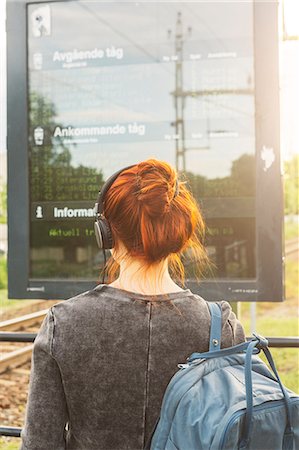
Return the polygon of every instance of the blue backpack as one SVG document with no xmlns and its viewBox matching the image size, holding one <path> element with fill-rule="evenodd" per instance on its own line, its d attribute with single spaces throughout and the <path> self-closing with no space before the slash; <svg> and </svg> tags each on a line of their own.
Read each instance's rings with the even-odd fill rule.
<svg viewBox="0 0 299 450">
<path fill-rule="evenodd" d="M 238 345 L 220 350 L 221 334 L 221 306 L 217 303 L 208 303 L 211 315 L 210 347 L 207 353 L 193 353 L 187 360 L 187 364 L 179 364 L 180 369 L 170 381 L 164 394 L 160 416 L 147 446 L 151 450 L 257 450 L 299 450 L 299 396 L 285 387 L 281 382 L 268 347 L 268 340 L 255 334 L 252 340 Z M 256 355 L 262 349 L 265 354 L 274 374 L 270 371 L 265 363 Z"/>
</svg>

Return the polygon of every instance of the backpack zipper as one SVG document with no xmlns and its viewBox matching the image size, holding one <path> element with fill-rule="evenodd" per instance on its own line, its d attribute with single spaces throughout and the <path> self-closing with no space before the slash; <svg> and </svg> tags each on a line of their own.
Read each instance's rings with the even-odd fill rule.
<svg viewBox="0 0 299 450">
<path fill-rule="evenodd" d="M 225 442 L 226 437 L 229 430 L 229 429 L 234 421 L 246 413 L 246 409 L 241 409 L 243 410 L 236 411 L 232 416 L 228 422 L 226 426 L 223 434 L 220 441 L 219 450 L 223 450 Z M 267 409 L 278 408 L 285 404 L 284 399 L 279 399 L 281 400 L 275 400 L 276 404 L 274 406 L 271 400 L 267 402 L 270 404 L 266 405 L 263 403 L 254 407 L 253 408 L 253 414 L 258 411 L 263 409 Z M 294 402 L 296 402 L 297 398 L 291 399 L 293 398 L 289 399 Z"/>
</svg>

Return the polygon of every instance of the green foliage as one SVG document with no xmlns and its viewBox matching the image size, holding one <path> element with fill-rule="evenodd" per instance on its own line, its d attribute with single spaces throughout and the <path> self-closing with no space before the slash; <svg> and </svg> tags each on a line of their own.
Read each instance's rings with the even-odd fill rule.
<svg viewBox="0 0 299 450">
<path fill-rule="evenodd" d="M 0 189 L 0 223 L 7 223 L 7 185 L 1 182 Z"/>
<path fill-rule="evenodd" d="M 26 302 L 32 302 L 32 300 L 16 300 L 8 299 L 8 293 L 7 289 L 0 289 L 0 305 L 1 311 L 4 311 L 13 307 L 24 306 L 22 307 L 26 306 Z"/>
<path fill-rule="evenodd" d="M 5 257 L 1 256 L 0 257 L 0 289 L 4 289 L 7 288 L 7 262 Z"/>
<path fill-rule="evenodd" d="M 299 214 L 299 200 L 298 202 L 299 196 L 299 154 L 295 154 L 291 160 L 285 161 L 284 170 L 285 174 L 284 175 L 284 189 L 285 211 L 285 215 L 292 214 Z"/>
<path fill-rule="evenodd" d="M 254 155 L 244 154 L 232 162 L 230 175 L 225 177 L 221 177 L 210 179 L 204 176 L 195 174 L 192 172 L 186 172 L 184 175 L 187 181 L 187 186 L 196 198 L 213 197 L 246 197 L 255 195 L 255 162 Z"/>
</svg>

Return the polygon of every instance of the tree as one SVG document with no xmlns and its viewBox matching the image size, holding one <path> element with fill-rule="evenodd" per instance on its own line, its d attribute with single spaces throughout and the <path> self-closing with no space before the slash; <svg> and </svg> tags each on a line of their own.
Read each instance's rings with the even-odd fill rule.
<svg viewBox="0 0 299 450">
<path fill-rule="evenodd" d="M 55 120 L 57 116 L 55 105 L 50 100 L 35 92 L 30 93 L 30 125 L 29 130 L 30 164 L 30 187 L 31 201 L 39 202 L 42 201 L 86 201 L 94 200 L 97 196 L 99 188 L 103 182 L 103 174 L 95 168 L 81 165 L 76 168 L 72 163 L 72 154 L 70 149 L 64 143 L 62 138 L 59 137 L 53 138 L 54 131 L 57 126 L 63 126 Z M 39 146 L 35 141 L 35 132 L 38 128 L 42 133 L 42 142 Z M 84 189 L 88 183 L 88 189 Z"/>
</svg>

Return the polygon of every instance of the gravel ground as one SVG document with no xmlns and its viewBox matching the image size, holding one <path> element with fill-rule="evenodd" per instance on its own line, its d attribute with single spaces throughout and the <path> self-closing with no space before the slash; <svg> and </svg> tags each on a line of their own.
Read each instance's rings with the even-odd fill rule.
<svg viewBox="0 0 299 450">
<path fill-rule="evenodd" d="M 14 369 L 8 370 L 4 373 L 0 375 L 0 424 L 3 426 L 7 426 L 22 427 L 24 423 L 25 412 L 27 400 L 31 365 L 30 359 L 28 362 Z M 60 301 L 33 301 L 23 306 L 9 308 L 5 311 L 2 311 L 1 320 L 2 321 L 14 318 L 37 311 L 49 308 Z M 2 442 L 15 442 L 17 438 L 4 437 L 0 438 Z M 7 343 L 0 343 L 0 349 L 2 347 L 2 353 L 4 348 Z M 16 346 L 23 346 L 27 344 L 15 344 Z"/>
</svg>

